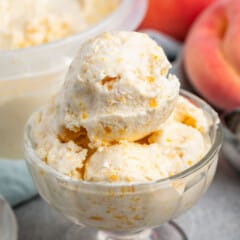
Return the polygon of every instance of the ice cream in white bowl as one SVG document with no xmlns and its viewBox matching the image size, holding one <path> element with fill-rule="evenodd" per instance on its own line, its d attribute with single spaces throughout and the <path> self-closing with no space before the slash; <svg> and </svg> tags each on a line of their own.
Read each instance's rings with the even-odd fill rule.
<svg viewBox="0 0 240 240">
<path fill-rule="evenodd" d="M 0 158 L 17 159 L 23 159 L 23 126 L 33 110 L 47 102 L 51 95 L 55 94 L 61 85 L 69 65 L 83 41 L 101 32 L 117 29 L 135 30 L 140 23 L 146 10 L 146 0 L 50 0 L 25 0 L 21 1 L 13 0 L 5 1 L 0 1 L 0 11 L 2 17 L 0 24 L 0 108 L 1 115 L 0 122 Z"/>
<path fill-rule="evenodd" d="M 135 234 L 131 239 L 146 237 L 146 229 L 148 229 L 148 239 L 153 239 L 154 234 L 148 228 L 161 225 L 191 207 L 208 187 L 214 175 L 222 136 L 218 117 L 212 108 L 198 98 L 183 91 L 179 97 L 179 84 L 176 76 L 168 76 L 167 71 L 170 66 L 161 48 L 144 34 L 132 32 L 110 32 L 99 35 L 84 44 L 69 69 L 64 85 L 57 95 L 50 103 L 34 113 L 27 123 L 25 131 L 25 146 L 26 158 L 35 183 L 41 195 L 48 203 L 78 224 L 114 233 L 112 239 L 121 239 L 127 235 Z M 109 234 L 95 235 L 100 239 L 108 239 Z M 107 81 L 102 84 L 105 79 L 114 78 L 118 75 L 117 81 Z M 115 100 L 122 97 L 127 100 Z M 118 57 L 122 59 L 120 65 Z M 151 98 L 155 99 L 153 104 Z"/>
</svg>

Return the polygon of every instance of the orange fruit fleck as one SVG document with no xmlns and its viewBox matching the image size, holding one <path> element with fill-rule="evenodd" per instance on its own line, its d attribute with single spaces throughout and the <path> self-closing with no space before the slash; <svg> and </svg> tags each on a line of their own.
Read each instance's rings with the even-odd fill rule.
<svg viewBox="0 0 240 240">
<path fill-rule="evenodd" d="M 192 127 L 195 128 L 196 128 L 196 120 L 192 117 L 187 115 L 187 116 L 184 117 L 182 121 L 182 123 Z"/>
<path fill-rule="evenodd" d="M 156 60 L 154 61 L 158 60 L 159 57 L 156 55 L 152 55 L 153 60 Z"/>
<path fill-rule="evenodd" d="M 90 220 L 101 221 L 103 220 L 103 218 L 99 216 L 90 216 L 89 218 Z"/>
<path fill-rule="evenodd" d="M 69 27 L 69 25 L 65 22 L 64 21 L 61 25 L 62 28 L 64 29 L 68 29 Z"/>
<path fill-rule="evenodd" d="M 85 112 L 83 112 L 82 115 L 82 119 L 86 119 L 88 116 L 89 115 Z"/>
<path fill-rule="evenodd" d="M 138 215 L 136 215 L 132 218 L 137 221 L 141 220 L 141 217 Z"/>
<path fill-rule="evenodd" d="M 149 101 L 149 106 L 152 108 L 156 108 L 158 105 L 157 99 L 155 98 L 151 98 Z"/>
<path fill-rule="evenodd" d="M 153 83 L 155 80 L 156 79 L 152 76 L 148 76 L 147 79 L 150 83 Z"/>
<path fill-rule="evenodd" d="M 160 70 L 160 74 L 162 75 L 166 75 L 168 70 L 165 68 L 164 68 Z"/>
<path fill-rule="evenodd" d="M 113 182 L 118 180 L 118 176 L 114 174 L 113 174 L 109 176 L 109 180 Z"/>
<path fill-rule="evenodd" d="M 113 86 L 110 84 L 107 85 L 108 90 L 112 90 Z"/>
<path fill-rule="evenodd" d="M 111 128 L 107 126 L 105 127 L 104 128 L 104 129 L 107 134 L 110 134 L 112 130 L 111 129 Z"/>
<path fill-rule="evenodd" d="M 187 163 L 188 166 L 190 166 L 194 163 L 190 160 L 188 160 Z"/>
</svg>

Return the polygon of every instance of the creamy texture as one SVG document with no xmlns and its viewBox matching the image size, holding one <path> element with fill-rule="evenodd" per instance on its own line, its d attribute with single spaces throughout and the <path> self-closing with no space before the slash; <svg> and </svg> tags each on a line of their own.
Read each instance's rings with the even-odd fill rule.
<svg viewBox="0 0 240 240">
<path fill-rule="evenodd" d="M 20 1 L 16 0 L 0 0 L 0 13 L 1 17 L 0 26 L 0 49 L 11 49 L 27 47 L 45 43 L 60 39 L 83 30 L 92 25 L 95 24 L 111 13 L 119 4 L 120 0 L 50 0 L 24 0 Z"/>
<path fill-rule="evenodd" d="M 72 64 L 66 77 L 64 86 L 57 97 L 58 108 L 59 108 L 57 120 L 59 121 L 58 125 L 62 125 L 74 132 L 78 132 L 82 127 L 86 129 L 89 137 L 92 142 L 107 142 L 123 140 L 133 141 L 144 137 L 154 131 L 158 129 L 171 113 L 177 99 L 179 90 L 179 80 L 173 75 L 167 76 L 170 65 L 162 49 L 152 40 L 146 34 L 131 32 L 112 32 L 100 34 L 97 38 L 94 38 L 83 44 L 75 59 Z"/>
<path fill-rule="evenodd" d="M 195 129 L 182 123 L 174 122 L 169 124 L 158 132 L 153 134 L 157 134 L 151 140 L 152 144 L 126 143 L 106 147 L 98 151 L 92 155 L 87 163 L 84 179 L 88 181 L 101 182 L 146 182 L 168 177 L 178 173 L 188 168 L 201 159 L 208 149 L 209 145 L 204 140 L 201 134 Z"/>
<path fill-rule="evenodd" d="M 88 150 L 83 148 L 72 141 L 69 141 L 63 144 L 57 136 L 56 136 L 51 127 L 51 124 L 53 124 L 54 118 L 54 108 L 50 104 L 49 108 L 44 109 L 41 113 L 38 113 L 35 119 L 35 123 L 39 126 L 39 129 L 35 129 L 38 131 L 33 131 L 33 139 L 40 139 L 37 143 L 39 156 L 50 165 L 59 171 L 65 174 L 70 174 L 75 171 L 77 171 L 83 167 L 83 161 L 85 160 Z M 47 117 L 48 121 L 44 124 L 38 124 L 43 122 Z"/>
<path fill-rule="evenodd" d="M 171 176 L 181 172 L 198 162 L 206 153 L 211 145 L 208 134 L 211 123 L 204 111 L 179 95 L 179 83 L 177 77 L 167 74 L 170 66 L 161 48 L 144 34 L 133 32 L 111 32 L 101 34 L 85 43 L 81 48 L 76 58 L 71 65 L 64 84 L 61 90 L 51 102 L 34 115 L 32 134 L 33 143 L 39 157 L 49 165 L 62 173 L 74 178 L 91 182 L 118 183 L 140 183 L 152 181 Z"/>
<path fill-rule="evenodd" d="M 88 181 L 98 182 L 124 183 L 153 181 L 155 180 L 168 177 L 178 173 L 190 167 L 199 161 L 206 153 L 210 146 L 210 141 L 208 135 L 200 131 L 190 122 L 186 122 L 185 119 L 189 118 L 193 119 L 200 126 L 205 126 L 207 132 L 207 117 L 202 110 L 195 106 L 186 99 L 179 97 L 176 105 L 179 106 L 184 102 L 185 109 L 175 108 L 172 114 L 167 121 L 161 126 L 159 130 L 155 131 L 145 138 L 135 142 L 124 141 L 119 143 L 108 146 L 103 145 L 98 147 L 92 146 L 88 139 L 86 139 L 86 135 L 82 135 L 74 140 L 65 141 L 61 141 L 52 127 L 55 123 L 56 111 L 54 107 L 54 101 L 41 111 L 34 116 L 34 127 L 32 131 L 32 135 L 37 152 L 41 159 L 58 171 L 71 177 Z"/>
<path fill-rule="evenodd" d="M 150 181 L 154 179 L 158 179 L 161 174 L 161 170 L 158 166 L 158 161 L 161 157 L 161 153 L 156 145 L 152 144 L 151 146 L 134 143 L 125 142 L 125 143 L 115 145 L 101 149 L 92 155 L 87 163 L 84 179 L 88 181 L 101 182 L 141 182 Z"/>
</svg>

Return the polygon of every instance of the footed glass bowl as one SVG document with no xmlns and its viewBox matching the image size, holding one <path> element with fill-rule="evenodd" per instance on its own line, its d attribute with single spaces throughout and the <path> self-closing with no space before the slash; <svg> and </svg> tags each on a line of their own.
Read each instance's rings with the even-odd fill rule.
<svg viewBox="0 0 240 240">
<path fill-rule="evenodd" d="M 212 123 L 209 134 L 211 141 L 211 147 L 207 154 L 196 164 L 184 171 L 174 176 L 156 181 L 140 184 L 108 184 L 87 182 L 73 179 L 58 172 L 42 161 L 36 154 L 31 138 L 32 118 L 29 119 L 25 129 L 25 153 L 28 166 L 32 175 L 33 180 L 42 198 L 51 206 L 75 223 L 81 226 L 78 231 L 71 229 L 67 234 L 67 238 L 72 239 L 86 239 L 90 240 L 97 239 L 101 240 L 108 239 L 164 239 L 186 239 L 185 235 L 174 222 L 170 220 L 176 217 L 190 208 L 195 204 L 202 194 L 206 191 L 214 176 L 218 160 L 219 151 L 222 141 L 222 131 L 218 116 L 212 108 L 199 98 L 185 91 L 181 91 L 181 94 L 199 107 L 203 109 Z M 166 225 L 169 220 L 171 225 Z"/>
</svg>

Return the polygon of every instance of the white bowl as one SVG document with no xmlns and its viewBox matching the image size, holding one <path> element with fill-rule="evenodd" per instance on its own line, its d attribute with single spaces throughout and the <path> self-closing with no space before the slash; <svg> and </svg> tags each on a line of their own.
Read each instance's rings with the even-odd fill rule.
<svg viewBox="0 0 240 240">
<path fill-rule="evenodd" d="M 70 63 L 81 43 L 85 41 L 86 39 L 104 31 L 115 30 L 133 30 L 137 28 L 145 14 L 146 8 L 146 0 L 122 0 L 118 8 L 111 14 L 93 27 L 63 39 L 45 44 L 27 48 L 5 51 L 0 51 L 0 112 L 1 116 L 0 121 L 0 157 L 15 158 L 20 158 L 23 156 L 22 145 L 22 134 L 24 124 L 30 114 L 33 110 L 47 101 L 49 97 L 55 93 L 61 84 Z"/>
<path fill-rule="evenodd" d="M 14 213 L 13 212 L 8 204 L 0 195 L 0 239 L 3 240 L 16 240 L 17 238 L 17 224 Z"/>
</svg>

